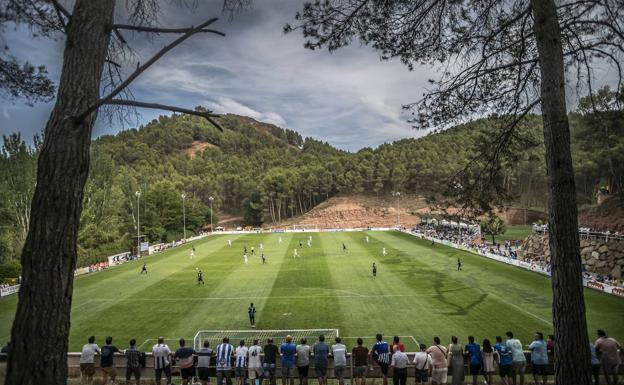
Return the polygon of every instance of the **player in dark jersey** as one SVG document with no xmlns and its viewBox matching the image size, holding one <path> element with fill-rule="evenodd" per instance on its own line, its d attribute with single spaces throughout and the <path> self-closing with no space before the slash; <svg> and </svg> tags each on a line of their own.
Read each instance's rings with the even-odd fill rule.
<svg viewBox="0 0 624 385">
<path fill-rule="evenodd" d="M 460 271 L 462 270 L 462 262 L 459 257 L 457 260 L 457 270 Z"/>
<path fill-rule="evenodd" d="M 203 280 L 203 274 L 201 270 L 198 270 L 197 273 L 197 284 L 199 285 L 203 285 L 205 284 Z"/>
<path fill-rule="evenodd" d="M 247 248 L 248 247 L 244 246 L 244 254 L 247 254 Z"/>
<path fill-rule="evenodd" d="M 373 262 L 372 268 L 372 272 L 373 278 L 376 278 L 377 271 L 377 267 L 375 263 Z"/>
<path fill-rule="evenodd" d="M 140 274 L 144 274 L 143 273 L 147 274 L 146 262 L 145 264 L 144 262 L 140 273 Z"/>
<path fill-rule="evenodd" d="M 262 259 L 262 264 L 267 264 L 265 255 L 262 253 L 261 257 Z"/>
<path fill-rule="evenodd" d="M 302 248 L 302 244 L 303 246 L 301 239 L 299 242 L 299 247 Z"/>
<path fill-rule="evenodd" d="M 253 303 L 251 303 L 248 309 L 248 314 L 252 329 L 253 328 L 255 328 L 255 318 L 256 308 L 255 308 Z"/>
<path fill-rule="evenodd" d="M 342 248 L 343 252 L 347 252 L 347 248 L 345 244 L 343 242 L 342 244 Z"/>
</svg>

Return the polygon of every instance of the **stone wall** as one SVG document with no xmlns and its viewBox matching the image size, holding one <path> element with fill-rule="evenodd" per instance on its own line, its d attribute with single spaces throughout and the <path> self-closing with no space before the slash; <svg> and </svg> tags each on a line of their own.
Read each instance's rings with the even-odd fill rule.
<svg viewBox="0 0 624 385">
<path fill-rule="evenodd" d="M 624 268 L 624 241 L 611 240 L 607 242 L 603 241 L 587 239 L 581 239 L 580 244 L 582 262 L 586 265 L 587 271 L 605 275 L 611 274 L 614 278 L 621 279 Z M 531 234 L 525 241 L 521 255 L 530 257 L 539 256 L 545 256 L 548 261 L 550 257 L 550 252 L 548 246 L 548 235 Z"/>
</svg>

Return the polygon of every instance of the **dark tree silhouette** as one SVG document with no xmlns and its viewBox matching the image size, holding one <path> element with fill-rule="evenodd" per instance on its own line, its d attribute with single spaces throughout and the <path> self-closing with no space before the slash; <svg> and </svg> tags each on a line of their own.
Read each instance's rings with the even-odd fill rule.
<svg viewBox="0 0 624 385">
<path fill-rule="evenodd" d="M 491 202 L 501 202 L 502 163 L 512 161 L 516 150 L 509 146 L 516 137 L 518 124 L 529 114 L 541 108 L 549 191 L 548 201 L 553 298 L 553 323 L 558 344 L 555 354 L 555 379 L 557 384 L 590 384 L 589 352 L 577 227 L 577 205 L 570 147 L 570 136 L 566 105 L 566 76 L 576 79 L 580 91 L 592 91 L 593 69 L 595 61 L 614 67 L 621 83 L 624 48 L 624 3 L 620 0 L 494 0 L 449 1 L 445 0 L 317 0 L 305 4 L 294 26 L 285 26 L 285 31 L 300 30 L 307 39 L 305 46 L 310 49 L 326 47 L 331 51 L 349 44 L 355 39 L 380 51 L 382 59 L 398 58 L 412 70 L 416 64 L 438 64 L 441 74 L 421 100 L 404 106 L 412 113 L 414 126 L 420 128 L 439 128 L 472 117 L 490 113 L 498 113 L 503 120 L 497 135 L 485 141 L 484 150 L 450 185 L 450 192 L 464 208 L 479 212 L 491 210 Z"/>
<path fill-rule="evenodd" d="M 105 0 L 74 0 L 71 12 L 59 0 L 5 0 L 0 5 L 0 27 L 5 29 L 8 23 L 26 24 L 34 35 L 65 40 L 62 69 L 55 104 L 45 128 L 44 139 L 38 161 L 37 176 L 28 230 L 21 258 L 23 277 L 16 314 L 11 333 L 12 351 L 8 361 L 6 385 L 67 384 L 67 352 L 74 271 L 76 263 L 76 245 L 85 183 L 89 168 L 89 151 L 93 124 L 101 107 L 159 108 L 203 117 L 218 127 L 217 116 L 206 110 L 194 110 L 133 100 L 128 86 L 142 73 L 175 47 L 196 34 L 224 35 L 208 27 L 218 20 L 211 17 L 199 25 L 180 28 L 156 28 L 160 2 L 156 0 L 127 1 Z M 53 88 L 42 66 L 39 70 L 28 65 L 20 67 L 6 51 L 0 58 L 0 88 L 11 97 L 25 97 L 27 101 L 37 101 L 51 97 Z M 131 63 L 133 59 L 124 32 L 174 34 L 179 36 L 144 63 L 136 65 L 136 70 L 124 80 L 120 68 Z M 226 9 L 235 10 L 242 2 L 225 0 Z M 116 3 L 125 4 L 126 12 L 115 12 Z M 126 15 L 123 25 L 115 20 L 120 14 Z"/>
</svg>

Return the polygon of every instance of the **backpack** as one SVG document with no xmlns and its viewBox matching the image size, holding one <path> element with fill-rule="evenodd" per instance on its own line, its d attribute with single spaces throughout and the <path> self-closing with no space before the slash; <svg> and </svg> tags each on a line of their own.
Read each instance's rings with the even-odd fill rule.
<svg viewBox="0 0 624 385">
<path fill-rule="evenodd" d="M 142 369 L 146 367 L 146 356 L 145 352 L 140 352 L 139 359 L 139 363 Z"/>
</svg>

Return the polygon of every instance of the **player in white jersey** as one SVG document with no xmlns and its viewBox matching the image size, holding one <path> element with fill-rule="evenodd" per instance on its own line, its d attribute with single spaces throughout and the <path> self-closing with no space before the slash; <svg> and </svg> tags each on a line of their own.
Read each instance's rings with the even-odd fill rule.
<svg viewBox="0 0 624 385">
<path fill-rule="evenodd" d="M 190 253 L 190 259 L 193 259 L 195 255 L 195 251 L 194 248 L 193 248 Z"/>
<path fill-rule="evenodd" d="M 369 243 L 369 236 L 367 236 L 365 237 L 366 243 Z"/>
<path fill-rule="evenodd" d="M 307 242 L 307 246 L 310 247 L 311 247 L 311 240 L 308 240 Z"/>
<path fill-rule="evenodd" d="M 247 254 L 244 254 L 243 257 L 244 259 L 244 263 L 247 264 L 248 262 L 248 258 Z"/>
<path fill-rule="evenodd" d="M 299 250 L 295 249 L 294 250 L 293 258 L 299 257 L 298 256 L 298 251 Z"/>
<path fill-rule="evenodd" d="M 385 256 L 387 255 L 386 249 L 384 246 L 382 249 L 382 255 Z"/>
<path fill-rule="evenodd" d="M 310 235 L 308 239 L 311 243 L 312 240 L 312 236 Z"/>
<path fill-rule="evenodd" d="M 236 349 L 235 356 L 236 360 L 235 369 L 236 381 L 237 385 L 243 385 L 247 373 L 247 365 L 248 349 L 245 345 L 245 341 L 241 340 L 239 345 Z"/>
<path fill-rule="evenodd" d="M 262 250 L 263 250 L 263 243 L 260 243 L 259 245 L 259 249 Z"/>
<path fill-rule="evenodd" d="M 278 239 L 278 244 L 280 244 L 284 241 L 282 241 L 282 238 L 281 235 Z"/>
<path fill-rule="evenodd" d="M 229 247 L 231 247 L 232 246 L 232 242 L 229 238 L 227 242 Z"/>
</svg>

